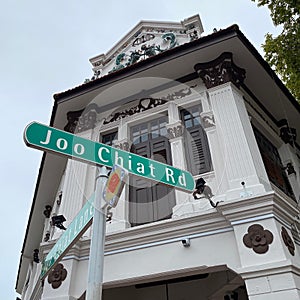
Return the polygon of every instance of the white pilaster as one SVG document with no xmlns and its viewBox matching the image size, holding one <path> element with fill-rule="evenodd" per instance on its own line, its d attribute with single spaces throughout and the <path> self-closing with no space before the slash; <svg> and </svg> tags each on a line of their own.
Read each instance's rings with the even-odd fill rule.
<svg viewBox="0 0 300 300">
<path fill-rule="evenodd" d="M 111 221 L 107 222 L 106 232 L 114 232 L 121 231 L 131 226 L 128 221 L 129 193 L 129 187 L 127 183 L 124 189 L 119 200 L 118 205 L 110 210 L 112 213 L 112 217 Z M 127 137 L 127 125 L 121 124 L 119 128 L 118 135 L 119 139 L 114 142 L 114 147 L 121 149 L 125 151 L 130 151 L 131 141 Z"/>
<path fill-rule="evenodd" d="M 220 140 L 219 142 L 223 153 L 224 165 L 224 174 L 227 178 L 228 189 L 226 192 L 226 199 L 234 199 L 243 197 L 243 187 L 240 182 L 244 182 L 249 195 L 257 195 L 265 192 L 271 189 L 254 136 L 241 92 L 231 83 L 227 83 L 208 89 L 212 110 L 214 116 L 217 134 Z"/>
<path fill-rule="evenodd" d="M 66 228 L 70 224 L 90 195 L 90 192 L 87 193 L 86 189 L 86 185 L 87 173 L 89 167 L 87 163 L 69 159 L 67 163 L 65 174 L 64 182 L 62 188 L 62 196 L 61 203 L 57 211 L 57 215 L 63 215 L 66 219 L 64 225 Z M 87 139 L 91 138 L 92 130 L 89 130 L 85 132 L 77 135 Z M 55 232 L 52 238 L 54 239 L 59 237 L 62 233 L 60 229 L 54 231 Z"/>
</svg>

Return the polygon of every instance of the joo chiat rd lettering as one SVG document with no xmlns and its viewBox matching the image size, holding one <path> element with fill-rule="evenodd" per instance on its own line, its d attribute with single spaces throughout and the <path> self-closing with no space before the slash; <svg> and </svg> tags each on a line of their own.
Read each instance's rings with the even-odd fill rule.
<svg viewBox="0 0 300 300">
<path fill-rule="evenodd" d="M 24 139 L 26 144 L 31 147 L 63 155 L 90 163 L 112 167 L 117 164 L 126 169 L 129 173 L 168 185 L 189 192 L 193 191 L 194 187 L 194 180 L 191 174 L 186 171 L 128 152 L 100 143 L 95 142 L 64 131 L 53 128 L 36 122 L 31 122 L 26 128 L 24 134 Z"/>
</svg>

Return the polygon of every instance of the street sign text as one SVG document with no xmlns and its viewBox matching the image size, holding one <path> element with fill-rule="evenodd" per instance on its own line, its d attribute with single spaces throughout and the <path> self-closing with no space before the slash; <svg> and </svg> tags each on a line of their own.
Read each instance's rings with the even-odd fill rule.
<svg viewBox="0 0 300 300">
<path fill-rule="evenodd" d="M 70 133 L 47 126 L 36 122 L 33 122 L 26 127 L 24 134 L 24 138 L 25 142 L 28 146 L 78 159 L 86 162 L 112 167 L 116 164 L 124 168 L 130 173 L 141 177 L 172 186 L 178 189 L 190 192 L 194 190 L 194 180 L 191 174 L 186 171 L 128 152 L 100 143 L 89 140 Z"/>
</svg>

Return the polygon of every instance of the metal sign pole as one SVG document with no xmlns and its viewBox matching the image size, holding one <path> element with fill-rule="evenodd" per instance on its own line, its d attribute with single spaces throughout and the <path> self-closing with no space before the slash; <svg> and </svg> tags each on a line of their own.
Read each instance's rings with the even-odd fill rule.
<svg viewBox="0 0 300 300">
<path fill-rule="evenodd" d="M 92 232 L 90 250 L 89 264 L 88 273 L 88 282 L 86 294 L 86 300 L 101 300 L 102 296 L 103 271 L 104 263 L 104 246 L 105 242 L 106 222 L 106 208 L 107 204 L 103 206 L 103 191 L 106 184 L 107 178 L 107 171 L 106 167 L 100 167 L 102 168 L 97 168 L 98 174 L 96 178 L 96 182 L 95 199 L 94 203 L 95 207 L 92 228 Z"/>
</svg>

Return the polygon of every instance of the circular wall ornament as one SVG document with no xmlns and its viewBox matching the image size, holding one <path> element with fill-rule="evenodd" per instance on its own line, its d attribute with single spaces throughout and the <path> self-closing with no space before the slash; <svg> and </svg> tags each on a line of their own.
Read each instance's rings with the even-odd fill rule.
<svg viewBox="0 0 300 300">
<path fill-rule="evenodd" d="M 251 225 L 248 229 L 248 233 L 244 235 L 243 240 L 244 245 L 249 248 L 252 248 L 254 252 L 259 254 L 263 254 L 267 252 L 269 248 L 269 243 L 270 245 L 273 241 L 273 235 L 270 231 L 265 229 L 259 224 L 253 224 L 255 225 Z"/>
<path fill-rule="evenodd" d="M 66 279 L 67 275 L 67 271 L 64 267 L 63 264 L 60 263 L 54 267 L 50 272 L 48 276 L 48 283 L 51 284 L 53 289 L 55 289 L 59 288 L 63 281 Z"/>
<path fill-rule="evenodd" d="M 283 227 L 282 226 L 281 235 L 283 240 L 285 245 L 286 245 L 290 253 L 290 254 L 294 256 L 295 254 L 295 247 L 294 243 L 292 239 L 285 228 Z"/>
</svg>

